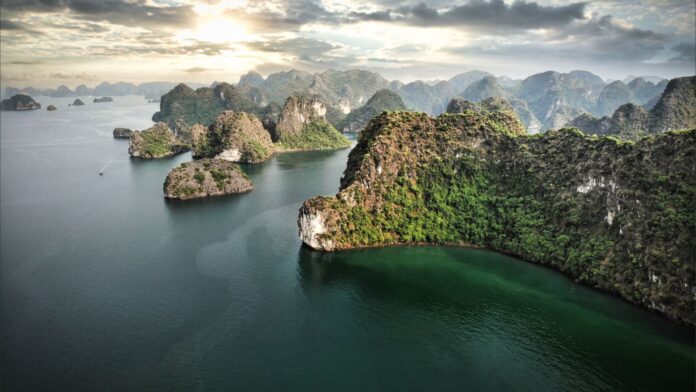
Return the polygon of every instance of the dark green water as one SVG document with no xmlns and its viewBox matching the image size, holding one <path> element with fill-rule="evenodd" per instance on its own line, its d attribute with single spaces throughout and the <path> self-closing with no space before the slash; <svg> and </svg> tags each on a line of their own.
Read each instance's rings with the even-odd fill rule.
<svg viewBox="0 0 696 392">
<path fill-rule="evenodd" d="M 169 169 L 191 156 L 148 162 L 127 159 L 127 142 L 110 138 L 113 126 L 144 127 L 157 107 L 138 98 L 120 98 L 114 103 L 67 108 L 67 100 L 44 98 L 42 104 L 58 103 L 58 112 L 2 113 L 0 122 L 1 238 L 1 389 L 5 391 L 155 391 L 184 390 L 217 391 L 410 390 L 497 391 L 694 391 L 694 332 L 611 296 L 577 285 L 556 272 L 492 252 L 441 247 L 387 248 L 324 254 L 301 248 L 296 232 L 297 209 L 302 201 L 317 194 L 334 194 L 349 151 L 280 154 L 265 164 L 246 168 L 257 188 L 245 195 L 176 204 L 163 200 L 161 185 Z"/>
</svg>

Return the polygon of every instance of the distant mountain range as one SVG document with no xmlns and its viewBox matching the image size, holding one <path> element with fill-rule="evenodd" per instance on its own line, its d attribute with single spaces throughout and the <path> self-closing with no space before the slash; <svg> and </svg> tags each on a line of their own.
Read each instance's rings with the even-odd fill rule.
<svg viewBox="0 0 696 392">
<path fill-rule="evenodd" d="M 615 110 L 611 117 L 605 116 L 598 118 L 588 113 L 584 113 L 571 121 L 568 125 L 578 128 L 586 133 L 593 134 L 614 136 L 623 139 L 638 139 L 644 136 L 671 130 L 690 129 L 696 127 L 696 76 L 671 79 L 667 84 L 662 93 L 655 102 L 650 104 L 650 107 L 637 105 L 632 103 L 625 103 Z M 641 79 L 634 79 L 630 84 Z"/>
<path fill-rule="evenodd" d="M 103 82 L 92 89 L 84 84 L 77 86 L 74 91 L 64 85 L 62 85 L 55 89 L 43 89 L 30 87 L 24 88 L 7 87 L 4 91 L 4 97 L 10 97 L 19 94 L 24 94 L 33 96 L 68 97 L 97 96 L 111 96 L 140 95 L 144 96 L 148 99 L 155 99 L 159 101 L 160 97 L 175 87 L 179 83 L 169 82 L 147 82 L 136 85 L 132 83 L 122 82 L 111 83 L 107 82 Z M 195 88 L 204 86 L 204 84 L 198 83 L 189 83 L 189 85 Z"/>
<path fill-rule="evenodd" d="M 514 80 L 505 76 L 497 77 L 490 73 L 476 70 L 458 74 L 447 80 L 402 82 L 387 80 L 378 73 L 361 70 L 329 71 L 314 73 L 296 70 L 290 70 L 271 74 L 264 78 L 261 74 L 251 71 L 241 77 L 235 87 L 235 93 L 260 107 L 273 103 L 281 106 L 290 95 L 307 94 L 319 96 L 333 112 L 347 114 L 364 105 L 378 90 L 388 90 L 398 95 L 408 109 L 436 115 L 445 111 L 448 102 L 455 97 L 477 102 L 492 97 L 502 97 L 508 101 L 526 127 L 542 131 L 558 128 L 581 115 L 586 114 L 599 117 L 611 114 L 623 104 L 630 103 L 649 109 L 656 104 L 668 81 L 654 76 L 643 77 L 630 77 L 623 81 L 606 82 L 598 76 L 586 71 L 578 70 L 565 73 L 549 71 L 532 75 L 522 80 Z M 104 82 L 93 88 L 81 84 L 74 91 L 65 86 L 49 90 L 6 88 L 5 96 L 21 93 L 30 95 L 67 96 L 97 95 L 101 96 L 142 95 L 150 99 L 158 99 L 176 87 L 177 83 L 165 82 L 154 82 L 141 84 Z M 200 88 L 202 84 L 188 83 L 187 87 Z M 209 88 L 215 88 L 221 82 L 214 82 Z"/>
<path fill-rule="evenodd" d="M 514 80 L 507 77 L 497 77 L 485 71 L 471 71 L 456 75 L 448 80 L 436 81 L 416 81 L 408 83 L 389 81 L 376 73 L 358 70 L 338 71 L 333 70 L 313 74 L 303 71 L 291 70 L 272 74 L 265 78 L 256 72 L 249 72 L 240 78 L 238 85 L 242 93 L 262 106 L 272 101 L 281 104 L 288 96 L 299 93 L 309 93 L 319 95 L 329 104 L 347 113 L 363 105 L 377 90 L 386 89 L 398 94 L 407 108 L 436 115 L 445 111 L 447 103 L 453 98 L 462 98 L 472 101 L 479 101 L 492 97 L 502 97 L 508 100 L 526 127 L 544 130 L 560 127 L 583 113 L 599 116 L 611 113 L 621 105 L 627 103 L 642 105 L 654 104 L 665 87 L 667 81 L 663 79 L 655 83 L 639 77 L 632 77 L 628 83 L 617 81 L 607 84 L 599 76 L 581 70 L 564 73 L 549 71 L 533 75 L 522 80 Z"/>
</svg>

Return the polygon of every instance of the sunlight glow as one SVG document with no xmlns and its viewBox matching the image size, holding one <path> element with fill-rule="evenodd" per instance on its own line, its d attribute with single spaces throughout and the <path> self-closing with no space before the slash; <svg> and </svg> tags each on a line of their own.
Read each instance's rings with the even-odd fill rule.
<svg viewBox="0 0 696 392">
<path fill-rule="evenodd" d="M 222 18 L 215 18 L 202 21 L 195 30 L 185 30 L 178 34 L 178 38 L 183 41 L 189 40 L 202 41 L 214 43 L 232 43 L 246 41 L 253 38 L 247 31 L 246 27 L 238 21 Z"/>
</svg>

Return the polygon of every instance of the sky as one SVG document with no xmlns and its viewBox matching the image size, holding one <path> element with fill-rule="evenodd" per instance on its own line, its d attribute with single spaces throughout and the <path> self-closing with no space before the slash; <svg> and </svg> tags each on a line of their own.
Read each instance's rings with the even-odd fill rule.
<svg viewBox="0 0 696 392">
<path fill-rule="evenodd" d="M 404 0 L 292 0 L 288 1 L 262 0 L 0 0 L 0 82 L 5 86 L 55 87 L 62 84 L 72 87 L 82 83 L 92 87 L 102 81 L 144 82 L 149 81 L 232 82 L 251 69 L 263 74 L 292 69 L 320 72 L 330 69 L 363 69 L 378 72 L 388 79 L 401 81 L 448 79 L 455 74 L 476 69 L 520 79 L 549 69 L 564 72 L 576 69 L 589 70 L 606 79 L 623 79 L 630 75 L 654 75 L 668 78 L 696 74 L 696 3 L 692 0 L 611 0 L 578 2 L 547 0 L 437 0 L 425 2 Z"/>
</svg>

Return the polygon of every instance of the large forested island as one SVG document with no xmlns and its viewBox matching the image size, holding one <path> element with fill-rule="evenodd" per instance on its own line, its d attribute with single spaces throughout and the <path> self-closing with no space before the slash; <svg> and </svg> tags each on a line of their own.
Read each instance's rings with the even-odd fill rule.
<svg viewBox="0 0 696 392">
<path fill-rule="evenodd" d="M 587 136 L 575 129 L 563 129 L 533 136 L 525 135 L 521 124 L 512 111 L 487 111 L 465 110 L 459 114 L 444 114 L 435 118 L 416 112 L 389 112 L 376 117 L 360 136 L 358 144 L 351 153 L 336 197 L 317 197 L 303 203 L 298 221 L 301 240 L 312 248 L 328 251 L 348 248 L 410 243 L 453 244 L 489 248 L 557 268 L 582 282 L 617 293 L 630 301 L 658 310 L 674 319 L 691 324 L 696 323 L 694 308 L 694 289 L 696 246 L 694 238 L 696 187 L 696 130 L 671 131 L 631 142 L 608 137 Z"/>
</svg>

